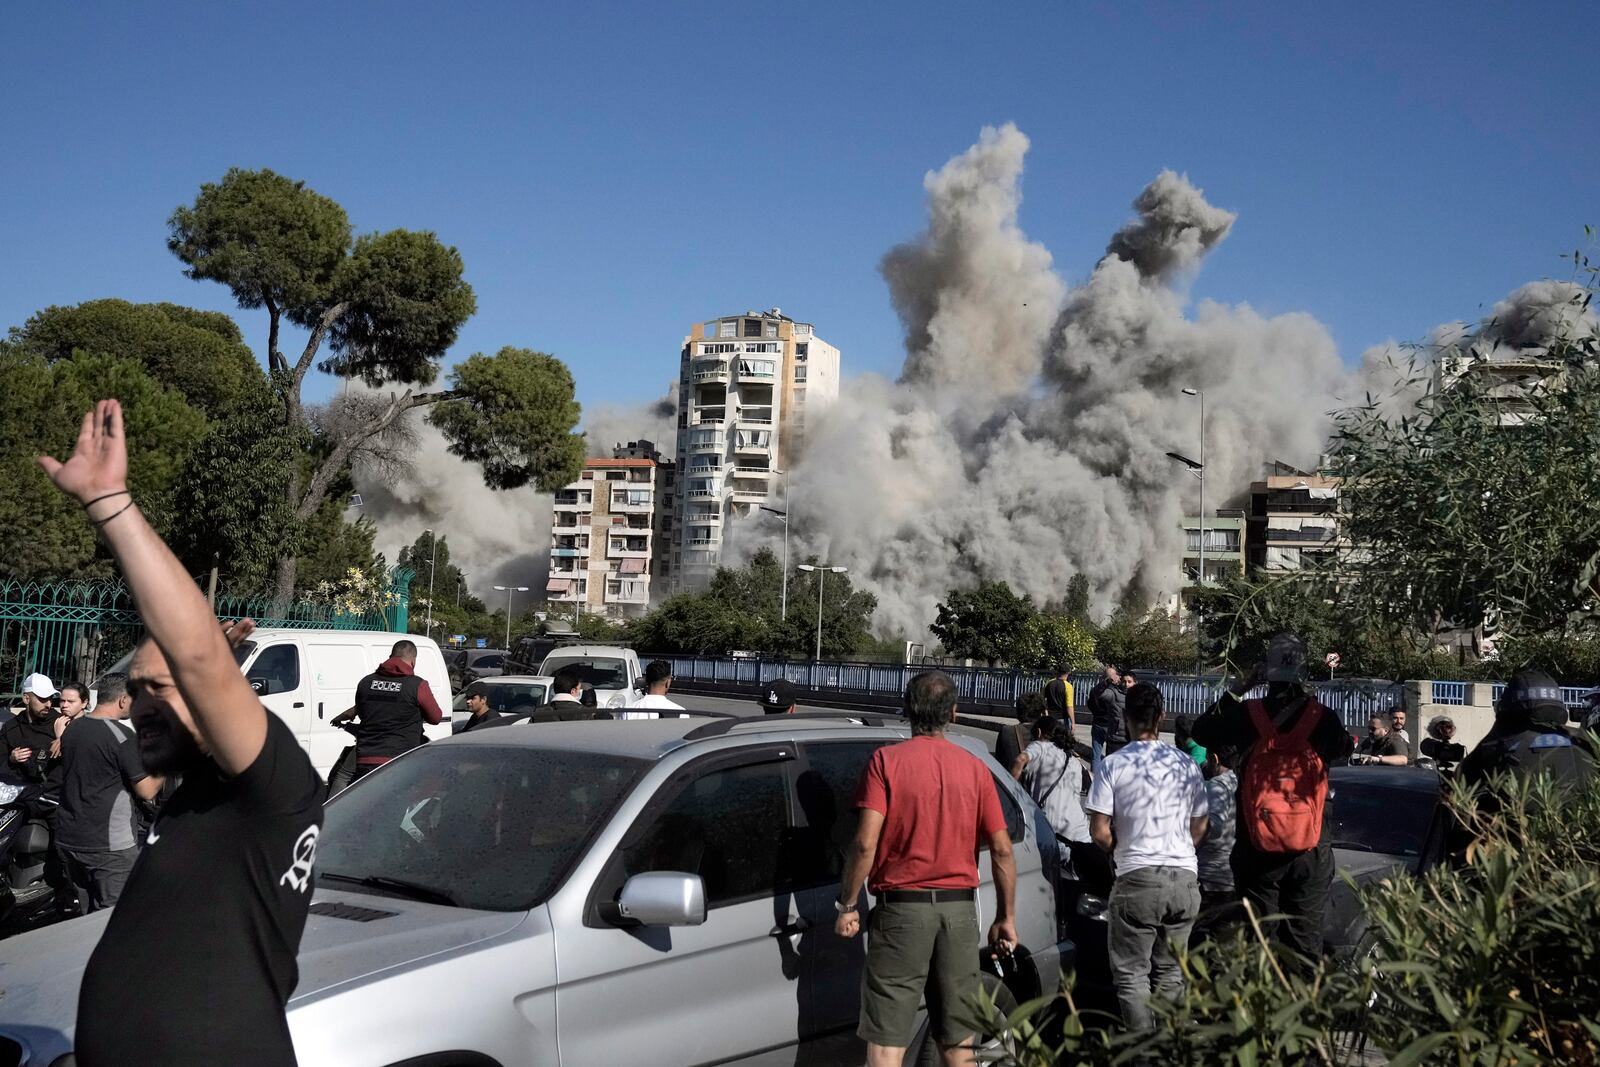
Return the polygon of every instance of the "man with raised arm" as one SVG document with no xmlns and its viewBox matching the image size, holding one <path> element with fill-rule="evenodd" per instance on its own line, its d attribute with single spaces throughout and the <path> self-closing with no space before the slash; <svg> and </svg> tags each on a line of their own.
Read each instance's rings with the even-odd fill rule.
<svg viewBox="0 0 1600 1067">
<path fill-rule="evenodd" d="M 295 959 L 312 892 L 312 868 L 322 817 L 323 785 L 290 729 L 262 706 L 235 662 L 231 646 L 255 628 L 249 619 L 222 630 L 193 580 L 143 517 L 126 487 L 127 455 L 120 404 L 103 400 L 84 418 L 74 452 L 65 463 L 43 456 L 39 462 L 57 486 L 80 502 L 112 551 L 140 610 L 147 631 L 130 664 L 131 714 L 144 767 L 151 775 L 182 775 L 182 783 L 160 811 L 85 972 L 79 998 L 75 1052 L 79 1067 L 228 1064 L 232 1067 L 280 1067 L 296 1063 L 284 1009 L 298 977 Z"/>
</svg>

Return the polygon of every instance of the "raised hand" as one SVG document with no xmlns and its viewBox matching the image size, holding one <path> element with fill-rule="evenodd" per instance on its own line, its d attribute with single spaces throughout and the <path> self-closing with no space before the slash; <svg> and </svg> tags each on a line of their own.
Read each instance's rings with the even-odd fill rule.
<svg viewBox="0 0 1600 1067">
<path fill-rule="evenodd" d="M 127 456 L 120 403 L 115 399 L 99 401 L 93 410 L 85 414 L 73 453 L 65 463 L 48 456 L 38 456 L 38 462 L 58 488 L 85 504 L 108 495 L 119 495 L 126 492 Z M 111 502 L 120 507 L 123 502 Z"/>
</svg>

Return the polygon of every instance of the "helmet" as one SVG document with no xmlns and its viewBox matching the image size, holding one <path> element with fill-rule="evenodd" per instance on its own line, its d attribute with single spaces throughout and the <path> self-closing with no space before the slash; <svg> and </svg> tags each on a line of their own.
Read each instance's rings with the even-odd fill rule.
<svg viewBox="0 0 1600 1067">
<path fill-rule="evenodd" d="M 1273 636 L 1268 643 L 1264 659 L 1264 677 L 1267 682 L 1304 682 L 1308 675 L 1307 660 L 1308 656 L 1306 643 L 1296 635 L 1285 632 Z"/>
<path fill-rule="evenodd" d="M 1600 685 L 1583 694 L 1583 705 L 1581 713 L 1583 729 L 1600 735 Z"/>
<path fill-rule="evenodd" d="M 1537 671 L 1524 671 L 1514 676 L 1507 685 L 1496 708 L 1496 719 L 1513 724 L 1538 724 L 1544 726 L 1564 726 L 1568 719 L 1568 710 L 1562 699 L 1560 687 L 1550 675 Z"/>
</svg>

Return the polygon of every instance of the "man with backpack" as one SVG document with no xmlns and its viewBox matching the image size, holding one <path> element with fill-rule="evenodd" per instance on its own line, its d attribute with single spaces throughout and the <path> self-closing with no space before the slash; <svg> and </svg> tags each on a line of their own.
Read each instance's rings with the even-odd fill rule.
<svg viewBox="0 0 1600 1067">
<path fill-rule="evenodd" d="M 1307 657 L 1305 642 L 1290 633 L 1271 638 L 1264 659 L 1250 679 L 1236 684 L 1193 725 L 1193 740 L 1209 749 L 1230 748 L 1240 752 L 1237 839 L 1232 858 L 1236 889 L 1258 916 L 1284 915 L 1274 926 L 1274 937 L 1309 961 L 1321 955 L 1323 922 L 1334 868 L 1331 847 L 1323 836 L 1323 811 L 1328 792 L 1328 765 L 1349 757 L 1354 743 L 1337 717 L 1306 691 Z M 1241 699 L 1258 678 L 1268 684 L 1264 699 Z"/>
</svg>

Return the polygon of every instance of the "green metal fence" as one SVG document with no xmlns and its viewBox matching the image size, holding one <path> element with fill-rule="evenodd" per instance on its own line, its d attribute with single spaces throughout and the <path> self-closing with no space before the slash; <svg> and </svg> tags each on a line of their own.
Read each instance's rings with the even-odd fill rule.
<svg viewBox="0 0 1600 1067">
<path fill-rule="evenodd" d="M 36 582 L 0 580 L 0 688 L 9 695 L 19 691 L 23 676 L 37 671 L 49 675 L 58 685 L 73 680 L 88 682 L 131 650 L 144 630 L 130 591 L 120 582 L 103 580 Z M 404 633 L 408 622 L 407 594 L 413 573 L 409 568 L 398 568 L 390 574 L 393 605 L 383 611 L 367 614 L 345 614 L 324 603 L 299 603 L 279 617 L 270 611 L 270 597 L 218 596 L 215 610 L 220 619 L 252 617 L 263 627 L 371 629 Z"/>
</svg>

